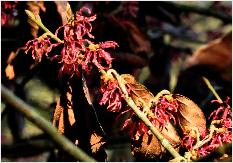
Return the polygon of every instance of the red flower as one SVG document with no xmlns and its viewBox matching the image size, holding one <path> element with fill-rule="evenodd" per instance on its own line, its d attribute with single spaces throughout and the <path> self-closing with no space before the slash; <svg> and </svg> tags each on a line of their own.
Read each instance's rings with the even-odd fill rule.
<svg viewBox="0 0 233 163">
<path fill-rule="evenodd" d="M 84 61 L 82 66 L 84 71 L 90 71 L 92 64 L 93 64 L 99 69 L 105 70 L 110 68 L 111 67 L 112 59 L 111 55 L 103 49 L 110 48 L 114 48 L 119 45 L 116 42 L 112 41 L 107 41 L 103 43 L 97 44 L 93 44 L 93 43 L 89 41 L 89 46 L 84 55 L 85 61 Z"/>
<path fill-rule="evenodd" d="M 178 103 L 174 100 L 170 99 L 170 100 L 165 96 L 164 96 L 160 98 L 159 101 L 155 107 L 154 105 L 151 109 L 150 107 L 150 112 L 147 116 L 151 123 L 156 127 L 160 127 L 160 126 L 164 127 L 168 123 L 170 119 L 173 119 L 175 123 L 175 119 L 172 113 L 177 111 L 178 105 Z M 125 121 L 122 126 L 122 129 L 127 131 L 132 140 L 138 140 L 144 134 L 150 134 L 149 132 L 149 128 L 139 119 L 131 109 L 130 109 L 121 113 L 120 115 L 124 114 L 127 112 L 129 113 L 129 117 Z M 129 90 L 129 96 L 130 94 L 130 88 Z"/>
<path fill-rule="evenodd" d="M 212 101 L 212 102 L 216 102 L 219 104 L 219 108 L 217 110 L 213 111 L 209 117 L 212 121 L 211 121 L 214 126 L 214 128 L 209 127 L 209 134 L 203 135 L 201 135 L 201 141 L 204 141 L 210 138 L 211 138 L 210 141 L 209 141 L 204 144 L 200 148 L 196 149 L 198 157 L 202 157 L 207 155 L 211 152 L 218 147 L 223 145 L 223 143 L 232 143 L 232 110 L 228 103 L 230 99 L 228 98 L 223 102 L 221 102 L 217 100 Z M 192 136 L 186 133 L 186 135 L 183 139 L 182 141 L 182 145 L 190 151 L 191 151 L 196 142 L 196 140 L 195 136 Z M 210 132 L 214 132 L 211 135 Z"/>
<path fill-rule="evenodd" d="M 173 120 L 174 123 L 176 123 L 175 117 L 173 115 L 174 112 L 177 112 L 178 106 L 179 106 L 176 100 L 172 99 L 169 99 L 165 97 L 167 96 L 163 96 L 159 98 L 159 102 L 155 106 L 151 108 L 151 112 L 156 116 L 152 117 L 151 121 L 153 120 L 155 124 L 157 120 L 160 124 L 160 125 L 164 127 L 170 120 Z"/>
<path fill-rule="evenodd" d="M 83 39 L 83 37 L 87 34 L 89 38 L 93 38 L 95 37 L 91 34 L 92 28 L 92 26 L 90 22 L 94 21 L 96 19 L 96 15 L 90 16 L 90 17 L 86 16 L 83 16 L 83 14 L 86 10 L 89 16 L 91 13 L 90 9 L 83 7 L 77 12 L 76 13 L 75 17 L 72 19 L 66 24 L 62 26 L 57 29 L 56 34 L 56 36 L 60 29 L 64 28 L 64 40 L 67 41 L 75 41 Z"/>
<path fill-rule="evenodd" d="M 118 46 L 116 42 L 112 41 L 107 41 L 103 43 L 95 44 L 91 41 L 83 38 L 87 34 L 90 38 L 94 38 L 90 33 L 92 30 L 92 26 L 90 22 L 96 20 L 96 15 L 88 17 L 83 15 L 85 11 L 89 16 L 92 12 L 87 8 L 84 7 L 77 12 L 73 20 L 67 24 L 61 27 L 56 31 L 55 35 L 57 35 L 60 29 L 64 27 L 64 47 L 62 51 L 61 62 L 63 64 L 61 68 L 60 73 L 66 73 L 71 74 L 72 77 L 75 74 L 79 76 L 81 69 L 87 72 L 91 71 L 94 65 L 100 69 L 108 69 L 111 65 L 112 59 L 109 53 L 104 50 L 110 48 L 114 48 Z"/>
<path fill-rule="evenodd" d="M 196 138 L 195 138 L 192 136 L 188 134 L 185 134 L 185 135 L 182 140 L 181 143 L 181 145 L 187 149 L 189 151 L 191 151 L 196 142 Z"/>
<path fill-rule="evenodd" d="M 103 84 L 105 85 L 101 85 L 100 92 L 103 93 L 102 99 L 101 99 L 99 104 L 101 105 L 105 105 L 107 102 L 108 106 L 107 109 L 110 111 L 115 112 L 119 112 L 121 110 L 122 104 L 123 93 L 119 87 L 117 80 L 113 81 L 110 81 L 110 80 L 106 83 Z"/>
<path fill-rule="evenodd" d="M 81 65 L 83 61 L 83 56 L 82 52 L 83 48 L 82 46 L 82 42 L 79 43 L 78 41 L 73 41 L 71 42 L 65 42 L 61 54 L 61 59 L 60 64 L 61 62 L 62 66 L 59 73 L 60 75 L 65 73 L 71 75 L 71 77 L 75 74 L 78 76 L 80 76 L 80 71 Z"/>
<path fill-rule="evenodd" d="M 217 110 L 213 111 L 209 117 L 209 119 L 216 120 L 220 120 L 220 123 L 216 126 L 220 129 L 213 135 L 213 140 L 211 143 L 213 144 L 222 145 L 222 143 L 231 143 L 232 141 L 232 110 L 228 103 L 229 103 L 230 99 L 228 96 L 227 99 L 222 103 L 216 100 L 212 101 L 215 102 L 217 102 L 219 104 L 219 108 Z"/>
<path fill-rule="evenodd" d="M 130 110 L 124 111 L 126 112 L 124 113 L 129 112 L 129 116 L 124 122 L 121 129 L 126 131 L 132 140 L 139 140 L 141 136 L 143 136 L 145 134 L 150 134 L 148 133 L 149 129 L 145 124 L 145 123 L 138 118 L 132 110 L 133 109 L 128 109 Z"/>
<path fill-rule="evenodd" d="M 218 103 L 219 107 L 218 109 L 212 112 L 208 119 L 210 119 L 214 120 L 219 119 L 220 121 L 220 119 L 224 122 L 222 122 L 225 127 L 230 128 L 232 127 L 232 110 L 228 103 L 230 102 L 230 98 L 228 96 L 227 98 L 222 104 L 221 102 L 217 100 L 213 100 L 212 102 L 214 103 Z"/>
<path fill-rule="evenodd" d="M 87 15 L 90 15 L 91 13 L 90 9 L 89 9 L 85 7 L 82 8 L 77 12 L 76 13 L 74 21 L 74 24 L 76 28 L 75 27 L 75 32 L 77 36 L 80 36 L 80 38 L 77 37 L 77 39 L 78 39 L 82 38 L 86 33 L 90 38 L 94 38 L 94 37 L 92 34 L 91 36 L 92 26 L 90 22 L 94 21 L 96 19 L 96 15 L 91 16 L 87 17 L 88 16 L 84 16 L 82 15 L 86 12 Z"/>
<path fill-rule="evenodd" d="M 29 50 L 30 52 L 31 50 L 33 59 L 39 62 L 41 61 L 43 55 L 49 56 L 48 55 L 48 54 L 52 49 L 54 47 L 59 45 L 59 43 L 53 44 L 51 44 L 50 39 L 51 38 L 45 37 L 40 37 L 42 38 L 33 39 L 35 40 L 30 40 L 26 43 L 25 48 L 26 48 L 25 53 L 27 54 Z"/>
</svg>

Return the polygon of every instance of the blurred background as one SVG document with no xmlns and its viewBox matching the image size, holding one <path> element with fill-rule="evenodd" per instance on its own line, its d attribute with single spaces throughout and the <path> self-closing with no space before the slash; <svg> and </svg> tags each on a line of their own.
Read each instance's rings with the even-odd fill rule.
<svg viewBox="0 0 233 163">
<path fill-rule="evenodd" d="M 113 56 L 113 68 L 120 73 L 127 73 L 133 75 L 139 82 L 144 84 L 154 95 L 165 88 L 173 93 L 182 94 L 194 101 L 202 110 L 207 118 L 212 111 L 210 102 L 215 98 L 202 80 L 202 76 L 207 77 L 222 98 L 232 97 L 232 1 L 206 1 L 168 2 L 152 1 L 148 2 L 138 1 L 123 1 L 115 2 L 105 1 L 83 2 L 69 1 L 73 13 L 84 6 L 91 9 L 93 13 L 97 14 L 97 18 L 93 24 L 93 34 L 98 41 L 114 40 L 120 47 L 111 52 Z M 38 26 L 29 20 L 24 10 L 27 9 L 40 16 L 45 26 L 53 32 L 66 21 L 66 6 L 67 2 L 63 1 L 36 2 L 16 1 L 1 1 L 1 83 L 30 105 L 34 106 L 37 112 L 52 122 L 54 110 L 62 92 L 65 83 L 58 76 L 60 65 L 43 57 L 41 63 L 36 63 L 29 54 L 25 54 L 23 48 L 28 40 L 39 37 L 43 32 Z M 1 161 L 60 161 L 56 145 L 52 143 L 48 136 L 12 108 L 1 101 Z"/>
</svg>

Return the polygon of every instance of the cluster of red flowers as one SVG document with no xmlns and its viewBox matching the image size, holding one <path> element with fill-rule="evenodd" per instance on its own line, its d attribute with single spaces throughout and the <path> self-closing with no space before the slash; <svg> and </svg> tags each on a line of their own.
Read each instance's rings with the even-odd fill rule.
<svg viewBox="0 0 233 163">
<path fill-rule="evenodd" d="M 225 143 L 231 143 L 232 141 L 232 110 L 229 104 L 229 98 L 227 98 L 223 103 L 216 100 L 215 100 L 211 102 L 216 102 L 219 104 L 219 108 L 217 110 L 213 111 L 209 117 L 209 119 L 213 123 L 211 124 L 215 126 L 214 131 L 211 131 L 213 128 L 209 127 L 209 133 L 209 134 L 201 135 L 201 141 L 206 141 L 204 140 L 210 139 L 210 141 L 209 141 L 204 144 L 200 148 L 196 149 L 197 155 L 198 157 L 202 157 L 207 155 L 211 152 L 218 147 L 223 145 Z M 183 148 L 184 147 L 190 151 L 194 150 L 193 149 L 194 144 L 195 145 L 197 141 L 196 136 L 198 135 L 188 134 L 187 135 L 187 132 L 182 141 Z M 213 132 L 211 135 L 210 132 Z"/>
<path fill-rule="evenodd" d="M 173 115 L 175 111 L 176 113 L 179 106 L 176 100 L 172 98 L 170 98 L 165 95 L 160 97 L 158 102 L 156 105 L 151 107 L 148 115 L 147 116 L 150 121 L 155 127 L 159 127 L 166 128 L 167 123 L 171 121 L 169 120 L 173 120 L 174 123 L 176 123 L 175 117 Z M 132 123 L 128 123 L 131 125 L 132 125 L 130 128 L 132 129 L 132 126 L 133 126 L 134 126 L 136 130 L 136 134 L 132 134 L 132 135 L 136 140 L 140 138 L 143 134 L 147 133 L 150 134 L 149 129 L 141 120 L 137 120 L 133 121 L 131 117 Z"/>
<path fill-rule="evenodd" d="M 107 106 L 108 111 L 116 112 L 120 113 L 118 117 L 115 119 L 119 119 L 119 117 L 126 113 L 128 113 L 128 117 L 124 122 L 121 128 L 127 131 L 128 131 L 130 137 L 134 140 L 138 140 L 143 134 L 148 133 L 149 133 L 149 128 L 138 118 L 136 116 L 132 109 L 127 109 L 129 110 L 122 109 L 122 103 L 124 100 L 124 95 L 122 91 L 119 87 L 117 80 L 113 81 L 109 80 L 106 82 L 102 82 L 105 84 L 101 86 L 100 92 L 104 94 L 103 95 L 100 101 L 100 105 L 103 105 L 108 104 L 108 108 Z M 152 106 L 148 112 L 148 114 L 146 113 L 148 118 L 154 126 L 159 127 L 166 127 L 167 123 L 171 120 L 173 120 L 175 124 L 176 123 L 175 118 L 173 115 L 174 112 L 177 112 L 178 106 L 179 106 L 176 100 L 172 98 L 168 98 L 165 94 L 165 96 L 160 97 L 158 103 L 154 106 Z M 131 90 L 132 88 L 127 84 L 126 83 L 128 93 L 130 97 Z M 143 109 L 139 106 L 138 106 L 141 111 Z"/>
<path fill-rule="evenodd" d="M 166 95 L 161 97 L 160 98 L 158 102 L 155 106 L 151 108 L 151 112 L 154 113 L 155 117 L 153 118 L 152 119 L 152 125 L 154 121 L 154 123 L 157 124 L 156 121 L 158 121 L 160 126 L 165 127 L 167 123 L 168 122 L 172 119 L 175 125 L 176 123 L 176 121 L 174 116 L 173 115 L 177 110 L 179 106 L 178 102 L 174 99 L 172 98 L 168 98 Z"/>
<path fill-rule="evenodd" d="M 41 62 L 42 57 L 45 53 L 46 56 L 48 56 L 48 54 L 52 49 L 54 47 L 58 45 L 58 43 L 54 44 L 51 44 L 50 38 L 48 37 L 40 37 L 42 38 L 37 38 L 33 40 L 29 40 L 26 44 L 25 46 L 26 50 L 25 52 L 26 54 L 30 51 L 32 54 L 33 59 L 37 61 L 37 62 Z"/>
<path fill-rule="evenodd" d="M 64 29 L 64 43 L 51 43 L 50 40 L 49 34 L 46 35 L 46 37 L 41 37 L 38 39 L 28 41 L 26 45 L 26 53 L 31 49 L 33 58 L 40 62 L 43 55 L 47 55 L 53 48 L 59 45 L 63 45 L 62 52 L 61 50 L 61 55 L 56 55 L 51 59 L 58 59 L 62 65 L 59 74 L 68 74 L 72 77 L 75 73 L 78 77 L 80 75 L 80 71 L 83 70 L 86 72 L 90 71 L 94 65 L 99 69 L 109 69 L 111 65 L 112 59 L 109 53 L 104 50 L 110 48 L 114 48 L 118 46 L 117 42 L 109 41 L 103 42 L 96 44 L 88 39 L 92 39 L 95 37 L 91 34 L 92 28 L 91 22 L 96 19 L 96 15 L 90 16 L 84 16 L 84 14 L 89 15 L 91 14 L 91 11 L 85 7 L 80 9 L 70 21 L 66 24 L 62 26 L 57 29 L 55 34 L 56 38 L 61 29 Z"/>
<path fill-rule="evenodd" d="M 123 97 L 123 93 L 121 89 L 120 90 L 119 85 L 117 81 L 117 80 L 112 81 L 110 80 L 106 81 L 108 82 L 104 82 L 100 89 L 100 91 L 103 95 L 101 99 L 99 104 L 102 105 L 106 105 L 104 104 L 108 103 L 108 108 L 107 106 L 108 111 L 115 112 L 120 112 L 121 110 Z"/>
<path fill-rule="evenodd" d="M 11 2 L 7 1 L 3 1 L 5 2 L 1 2 L 1 25 L 5 25 L 14 20 L 16 10 L 15 12 L 15 9 L 18 2 L 16 1 Z"/>
</svg>

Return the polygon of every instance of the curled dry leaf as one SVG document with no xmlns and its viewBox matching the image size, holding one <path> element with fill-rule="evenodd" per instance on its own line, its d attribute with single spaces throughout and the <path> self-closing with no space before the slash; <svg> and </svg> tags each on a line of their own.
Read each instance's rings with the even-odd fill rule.
<svg viewBox="0 0 233 163">
<path fill-rule="evenodd" d="M 102 146 L 106 143 L 103 139 L 103 137 L 102 137 L 95 132 L 94 131 L 91 135 L 90 140 L 90 142 L 92 153 L 94 153 L 94 154 L 98 152 Z"/>
<path fill-rule="evenodd" d="M 53 124 L 54 126 L 58 126 L 58 123 L 63 109 L 60 104 L 60 98 L 57 102 L 56 107 L 53 114 Z"/>
<path fill-rule="evenodd" d="M 6 68 L 5 67 L 5 72 L 8 79 L 10 80 L 14 79 L 15 76 L 14 67 L 12 64 L 12 62 L 15 58 L 17 55 L 14 51 L 12 51 L 9 56 L 7 60 L 7 64 L 8 64 Z"/>
<path fill-rule="evenodd" d="M 166 152 L 165 148 L 163 147 L 157 138 L 153 135 L 149 136 L 149 135 L 145 133 L 142 137 L 142 139 L 132 143 L 132 150 L 136 158 L 137 157 L 143 160 L 153 160 L 157 158 L 157 159 L 163 156 Z M 149 103 L 149 101 L 154 97 L 152 93 L 143 85 L 137 82 L 134 77 L 128 74 L 124 74 L 120 76 L 127 82 L 130 87 L 131 92 L 130 95 L 135 102 L 137 106 L 141 106 L 141 101 L 142 99 L 145 103 Z M 162 135 L 168 140 L 173 147 L 178 147 L 180 143 L 180 138 L 177 133 L 174 127 L 169 123 L 168 123 L 166 127 L 161 130 L 159 127 L 159 125 L 154 127 L 160 130 Z"/>
<path fill-rule="evenodd" d="M 57 127 L 59 132 L 64 134 L 64 120 L 63 116 L 64 117 L 63 113 L 64 109 L 60 104 L 60 99 L 59 99 L 56 106 L 53 116 L 53 125 Z"/>
<path fill-rule="evenodd" d="M 146 103 L 147 103 L 153 98 L 153 94 L 143 85 L 137 82 L 134 77 L 128 74 L 122 74 L 121 77 L 129 84 L 131 91 L 130 95 L 135 102 L 137 106 L 140 106 L 141 104 L 140 99 L 141 99 Z"/>
<path fill-rule="evenodd" d="M 191 57 L 186 60 L 185 67 L 188 68 L 197 65 L 204 65 L 209 66 L 221 73 L 221 76 L 226 80 L 231 80 L 232 76 L 232 32 L 230 32 L 223 37 L 214 40 L 205 45 L 203 45 L 198 49 L 197 49 Z"/>
<path fill-rule="evenodd" d="M 8 64 L 5 70 L 6 75 L 9 80 L 12 80 L 15 76 L 14 69 L 13 65 L 9 64 Z"/>
<path fill-rule="evenodd" d="M 75 122 L 76 121 L 75 119 L 73 110 L 72 105 L 72 90 L 70 86 L 69 87 L 69 91 L 66 92 L 66 106 L 62 106 L 61 101 L 64 98 L 60 98 L 60 99 L 57 103 L 53 116 L 53 125 L 57 127 L 60 132 L 64 134 L 65 129 L 66 125 L 72 126 Z M 64 114 L 67 115 L 68 115 L 68 123 L 64 121 Z M 65 113 L 66 112 L 68 113 Z"/>
<path fill-rule="evenodd" d="M 176 118 L 183 132 L 184 132 L 188 129 L 194 129 L 195 126 L 198 130 L 200 134 L 205 132 L 206 130 L 206 120 L 204 114 L 197 104 L 196 104 L 191 100 L 184 96 L 178 94 L 174 94 L 173 97 L 174 98 L 178 101 L 179 105 L 179 108 L 177 113 Z"/>
<path fill-rule="evenodd" d="M 149 134 L 144 134 L 142 138 L 142 143 L 138 146 L 134 144 L 132 144 L 132 151 L 134 155 L 135 158 L 137 158 L 137 160 L 141 161 L 146 159 L 151 160 L 161 159 L 165 150 L 156 137 L 151 135 L 151 138 Z"/>
<path fill-rule="evenodd" d="M 132 144 L 132 150 L 134 154 L 135 157 L 142 161 L 144 160 L 151 161 L 159 160 L 166 154 L 166 150 L 161 144 L 157 138 L 153 135 L 144 134 L 142 138 L 142 142 L 140 146 Z M 174 127 L 169 123 L 168 123 L 165 128 L 162 129 L 161 133 L 170 143 L 177 151 L 179 150 L 180 142 L 180 138 L 177 133 Z"/>
</svg>

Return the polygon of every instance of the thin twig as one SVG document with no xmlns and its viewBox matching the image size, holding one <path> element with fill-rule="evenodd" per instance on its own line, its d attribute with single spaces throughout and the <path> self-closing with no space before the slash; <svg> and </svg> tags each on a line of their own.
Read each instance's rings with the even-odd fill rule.
<svg viewBox="0 0 233 163">
<path fill-rule="evenodd" d="M 85 152 L 76 146 L 65 137 L 59 133 L 55 127 L 48 121 L 44 118 L 39 115 L 32 106 L 30 106 L 23 101 L 19 98 L 14 95 L 9 89 L 2 85 L 1 86 L 1 96 L 6 103 L 7 103 L 20 112 L 27 118 L 31 121 L 46 133 L 50 136 L 52 140 L 58 144 L 61 148 L 72 156 L 76 159 L 80 161 L 82 161 L 95 162 L 96 160 L 87 155 Z"/>
<path fill-rule="evenodd" d="M 205 77 L 203 77 L 203 79 L 206 84 L 211 91 L 217 99 L 218 100 L 222 103 L 224 102 L 222 100 L 215 90 L 208 79 Z"/>
<path fill-rule="evenodd" d="M 65 42 L 61 40 L 56 36 L 47 28 L 44 26 L 38 14 L 37 17 L 30 11 L 29 10 L 25 10 L 25 11 L 29 18 L 33 21 L 42 29 L 47 33 L 47 35 L 51 36 L 53 39 L 60 43 L 64 43 Z"/>
<path fill-rule="evenodd" d="M 107 73 L 108 75 L 113 74 L 117 80 L 120 88 L 124 94 L 124 98 L 128 105 L 129 106 L 130 106 L 135 113 L 148 127 L 155 136 L 159 139 L 161 143 L 171 154 L 174 158 L 179 158 L 179 160 L 185 160 L 173 147 L 169 142 L 168 140 L 164 138 L 162 134 L 160 133 L 158 129 L 156 129 L 143 112 L 139 110 L 137 106 L 133 100 L 128 94 L 125 86 L 125 82 L 121 77 L 114 69 L 111 69 L 107 71 Z M 102 71 L 101 72 L 106 75 L 106 73 Z"/>
</svg>

